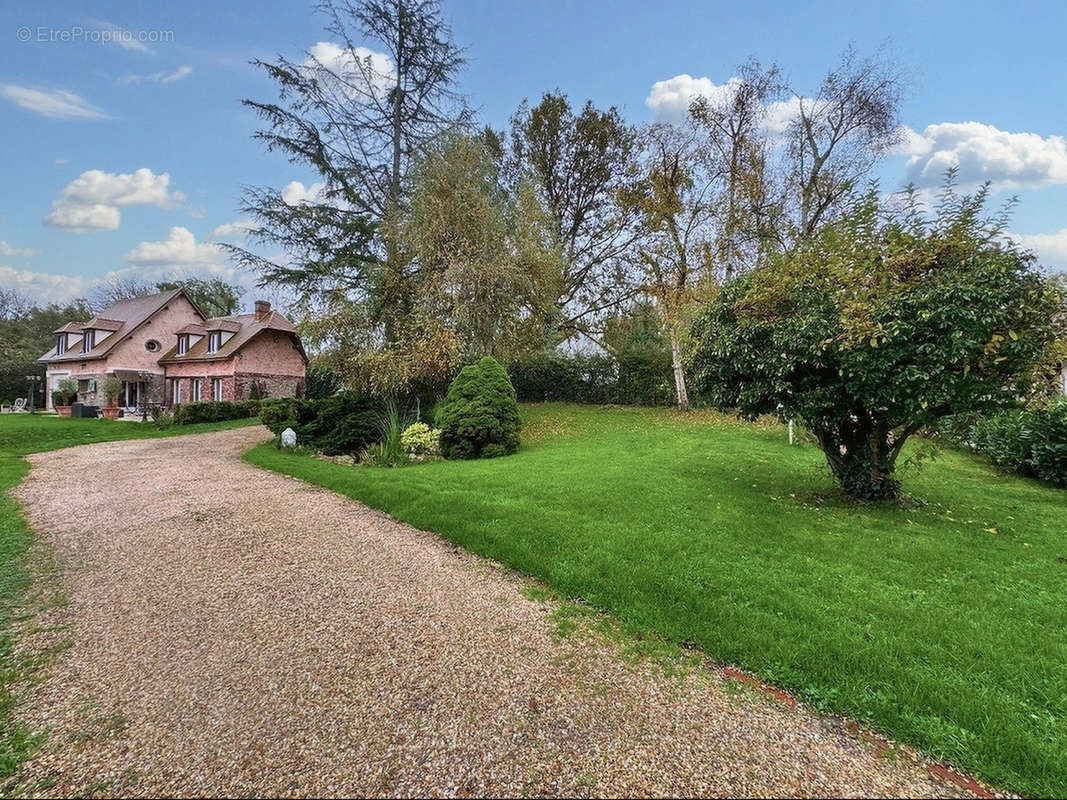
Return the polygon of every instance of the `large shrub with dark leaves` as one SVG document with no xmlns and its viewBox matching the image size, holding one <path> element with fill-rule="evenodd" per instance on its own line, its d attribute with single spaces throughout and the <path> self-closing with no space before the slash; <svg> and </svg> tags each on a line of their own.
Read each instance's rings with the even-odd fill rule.
<svg viewBox="0 0 1067 800">
<path fill-rule="evenodd" d="M 690 366 L 692 384 L 717 407 L 736 410 L 747 419 L 768 413 L 801 420 L 817 438 L 831 470 L 846 493 L 860 499 L 895 497 L 900 487 L 893 474 L 897 457 L 910 435 L 948 415 L 983 411 L 1010 403 L 1026 394 L 1035 370 L 1060 332 L 1058 294 L 1029 257 L 1001 239 L 1000 225 L 981 218 L 985 193 L 959 198 L 948 189 L 934 220 L 924 219 L 913 201 L 902 210 L 885 207 L 874 191 L 857 203 L 848 215 L 774 263 L 727 284 L 695 322 Z"/>
<path fill-rule="evenodd" d="M 361 396 L 357 393 L 346 391 L 326 398 L 307 400 L 284 398 L 262 401 L 259 410 L 260 420 L 277 436 L 287 428 L 292 428 L 296 434 L 298 444 L 320 451 L 328 455 L 356 455 L 380 437 L 380 426 L 384 409 L 379 401 Z"/>
<path fill-rule="evenodd" d="M 519 411 L 515 391 L 503 367 L 494 358 L 486 357 L 474 364 L 464 367 L 449 387 L 447 395 L 437 409 L 436 426 L 441 430 L 440 447 L 442 455 L 451 459 L 487 458 L 509 454 L 518 450 L 520 426 Z"/>
</svg>

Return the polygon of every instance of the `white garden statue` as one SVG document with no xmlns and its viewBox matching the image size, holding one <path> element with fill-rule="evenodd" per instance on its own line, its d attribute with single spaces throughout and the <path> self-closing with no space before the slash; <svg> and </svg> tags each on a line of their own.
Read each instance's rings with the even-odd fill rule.
<svg viewBox="0 0 1067 800">
<path fill-rule="evenodd" d="M 291 428 L 286 428 L 281 434 L 281 442 L 282 446 L 288 448 L 295 447 L 297 439 L 295 431 Z"/>
</svg>

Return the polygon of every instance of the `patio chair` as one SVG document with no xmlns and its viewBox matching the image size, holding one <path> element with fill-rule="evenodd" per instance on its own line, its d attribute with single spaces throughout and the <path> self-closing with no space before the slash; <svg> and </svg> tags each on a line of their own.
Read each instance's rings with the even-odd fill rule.
<svg viewBox="0 0 1067 800">
<path fill-rule="evenodd" d="M 18 412 L 26 412 L 26 405 L 27 401 L 26 398 L 16 398 L 12 411 L 17 413 Z"/>
</svg>

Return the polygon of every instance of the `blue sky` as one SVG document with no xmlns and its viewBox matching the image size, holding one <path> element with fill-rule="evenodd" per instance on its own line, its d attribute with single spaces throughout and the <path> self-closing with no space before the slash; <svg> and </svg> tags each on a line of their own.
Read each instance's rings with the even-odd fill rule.
<svg viewBox="0 0 1067 800">
<path fill-rule="evenodd" d="M 315 176 L 263 151 L 250 137 L 257 121 L 238 104 L 241 97 L 274 98 L 273 89 L 247 62 L 281 53 L 293 58 L 328 37 L 308 3 L 190 2 L 160 6 L 128 2 L 50 2 L 46 8 L 6 3 L 0 14 L 0 149 L 0 286 L 16 286 L 42 299 L 59 300 L 91 290 L 93 282 L 116 270 L 151 276 L 172 272 L 232 275 L 225 259 L 210 243 L 231 237 L 243 185 L 311 184 Z M 889 159 L 880 170 L 884 189 L 896 188 L 909 177 L 926 182 L 946 164 L 959 162 L 964 180 L 991 179 L 1002 194 L 1017 193 L 1022 198 L 1011 226 L 1051 269 L 1067 269 L 1067 55 L 1062 43 L 1067 7 L 1060 3 L 901 2 L 896 4 L 826 3 L 601 2 L 444 0 L 444 10 L 470 59 L 461 87 L 486 121 L 500 127 L 522 99 L 559 87 L 577 101 L 618 106 L 637 123 L 668 115 L 687 94 L 726 83 L 736 65 L 750 56 L 782 64 L 794 86 L 813 89 L 850 40 L 864 53 L 885 45 L 912 77 L 902 119 L 913 133 L 908 151 Z M 130 33 L 123 43 L 112 42 L 116 28 Z"/>
</svg>

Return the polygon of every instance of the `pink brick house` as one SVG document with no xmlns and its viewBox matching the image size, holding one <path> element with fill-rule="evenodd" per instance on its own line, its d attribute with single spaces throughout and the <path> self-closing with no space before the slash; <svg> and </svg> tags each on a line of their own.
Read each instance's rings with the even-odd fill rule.
<svg viewBox="0 0 1067 800">
<path fill-rule="evenodd" d="M 118 405 L 133 412 L 144 400 L 151 404 L 172 405 L 179 402 L 246 399 L 253 381 L 258 382 L 264 396 L 291 396 L 303 394 L 307 358 L 295 328 L 266 302 L 256 302 L 255 313 L 207 320 L 182 289 L 117 302 L 88 322 L 70 322 L 56 331 L 56 345 L 38 361 L 46 365 L 46 403 L 51 408 L 51 394 L 65 378 L 78 383 L 78 402 L 104 406 L 103 383 L 112 376 L 123 382 Z"/>
</svg>

